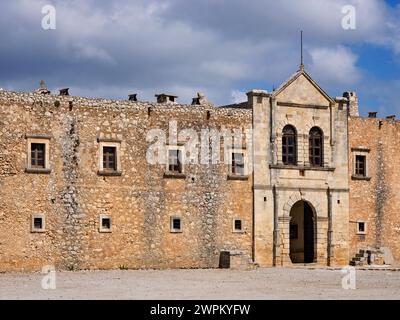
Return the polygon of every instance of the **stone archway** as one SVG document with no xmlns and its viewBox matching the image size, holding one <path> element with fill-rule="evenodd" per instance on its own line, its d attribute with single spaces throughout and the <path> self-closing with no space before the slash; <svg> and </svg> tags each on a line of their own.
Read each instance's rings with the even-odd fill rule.
<svg viewBox="0 0 400 320">
<path fill-rule="evenodd" d="M 301 199 L 293 205 L 290 211 L 290 219 L 289 234 L 290 248 L 289 255 L 292 263 L 311 263 L 315 262 L 316 254 L 316 222 L 314 209 L 310 203 Z"/>
<path fill-rule="evenodd" d="M 327 260 L 327 242 L 328 220 L 327 215 L 320 202 L 323 198 L 320 196 L 327 195 L 314 192 L 307 192 L 300 190 L 297 192 L 293 192 L 284 203 L 283 208 L 283 214 L 278 217 L 280 232 L 280 257 L 279 257 L 282 266 L 291 266 L 293 263 L 290 256 L 290 222 L 292 218 L 290 214 L 292 208 L 297 202 L 302 201 L 306 202 L 311 207 L 313 212 L 314 248 L 314 253 L 313 262 L 323 265 Z"/>
</svg>

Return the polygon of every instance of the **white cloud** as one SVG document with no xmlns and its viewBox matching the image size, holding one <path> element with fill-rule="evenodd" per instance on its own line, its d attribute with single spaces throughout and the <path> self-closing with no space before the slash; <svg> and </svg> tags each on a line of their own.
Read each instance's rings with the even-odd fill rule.
<svg viewBox="0 0 400 320">
<path fill-rule="evenodd" d="M 231 102 L 234 103 L 239 103 L 247 101 L 247 97 L 246 93 L 239 90 L 232 90 L 231 93 Z"/>
<path fill-rule="evenodd" d="M 361 78 L 362 74 L 356 65 L 358 58 L 351 50 L 342 46 L 338 46 L 335 48 L 313 48 L 309 50 L 310 56 L 311 54 L 312 63 L 310 67 L 311 72 L 319 75 L 319 80 L 331 85 L 341 85 L 343 86 L 356 84 Z"/>
<path fill-rule="evenodd" d="M 170 91 L 180 96 L 180 101 L 189 103 L 197 91 L 203 91 L 215 104 L 228 104 L 230 99 L 243 101 L 240 91 L 246 91 L 253 86 L 270 89 L 273 85 L 277 86 L 298 68 L 299 60 L 299 30 L 304 29 L 306 68 L 327 91 L 341 92 L 360 82 L 367 81 L 362 78 L 364 71 L 357 66 L 357 55 L 349 48 L 355 44 L 370 43 L 388 47 L 400 54 L 400 8 L 390 10 L 383 0 L 312 0 L 292 1 L 252 0 L 251 3 L 241 0 L 220 1 L 154 0 L 121 0 L 117 1 L 79 0 L 53 0 L 57 13 L 57 30 L 45 32 L 41 29 L 41 8 L 47 1 L 16 0 L 0 3 L 0 27 L 3 31 L 0 46 L 0 86 L 7 87 L 11 84 L 19 90 L 35 89 L 40 78 L 46 79 L 49 86 L 67 85 L 86 95 L 95 95 L 125 98 L 128 92 L 135 90 L 148 99 L 154 99 L 154 93 L 161 91 Z M 354 5 L 357 11 L 357 29 L 352 31 L 341 29 L 342 7 L 347 4 Z"/>
</svg>

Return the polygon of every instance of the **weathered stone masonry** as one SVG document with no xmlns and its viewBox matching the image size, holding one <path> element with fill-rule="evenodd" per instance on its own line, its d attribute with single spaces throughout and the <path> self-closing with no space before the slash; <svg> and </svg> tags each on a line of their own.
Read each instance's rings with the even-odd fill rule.
<svg viewBox="0 0 400 320">
<path fill-rule="evenodd" d="M 157 95 L 158 103 L 136 101 L 136 95 L 131 95 L 129 101 L 122 101 L 50 95 L 44 85 L 35 93 L 20 93 L 0 91 L 0 271 L 39 271 L 47 264 L 63 270 L 129 268 L 215 268 L 231 259 L 232 268 L 255 263 L 261 266 L 289 266 L 295 263 L 311 263 L 323 266 L 347 265 L 361 251 L 370 250 L 384 249 L 384 260 L 374 259 L 380 263 L 397 263 L 400 259 L 399 189 L 399 122 L 394 119 L 363 118 L 359 116 L 357 98 L 354 92 L 345 92 L 343 97 L 330 98 L 302 68 L 273 93 L 255 89 L 248 93 L 248 102 L 216 108 L 202 94 L 193 100 L 194 105 L 177 105 L 175 96 Z M 184 134 L 175 136 L 175 125 L 177 133 L 188 129 L 197 134 L 199 147 L 219 150 L 219 161 L 206 164 L 187 162 L 182 172 L 171 174 L 166 164 L 148 162 L 147 153 L 153 141 L 147 140 L 149 131 L 156 129 L 166 133 L 167 149 L 183 150 L 188 141 Z M 46 166 L 39 169 L 30 167 L 32 155 L 29 145 L 40 142 L 45 148 Z M 240 143 L 225 136 L 214 141 L 201 139 L 204 129 L 221 132 L 243 132 Z M 247 172 L 232 176 L 232 162 L 235 151 L 243 155 Z M 104 147 L 115 148 L 117 156 L 111 173 L 104 170 Z M 284 158 L 290 153 L 295 156 L 289 164 Z M 290 129 L 290 145 L 285 127 Z M 173 224 L 180 221 L 180 229 Z"/>
<path fill-rule="evenodd" d="M 176 120 L 179 129 L 191 128 L 199 132 L 204 128 L 239 128 L 251 123 L 251 110 L 217 109 L 206 106 L 167 105 L 136 102 L 101 100 L 6 92 L 0 92 L 0 102 L 1 122 L 0 127 L 1 167 L 0 184 L 0 270 L 40 270 L 44 265 L 52 264 L 61 269 L 104 268 L 201 268 L 218 267 L 220 250 L 239 250 L 250 259 L 252 242 L 252 183 L 251 176 L 244 180 L 228 180 L 228 166 L 222 163 L 207 166 L 201 165 L 186 165 L 184 179 L 166 178 L 164 165 L 147 165 L 146 154 L 149 144 L 146 140 L 146 133 L 152 128 L 159 128 L 168 132 L 169 120 Z M 27 173 L 27 137 L 31 135 L 47 135 L 50 140 L 50 173 Z M 99 138 L 122 141 L 120 158 L 122 171 L 121 176 L 104 176 L 98 174 Z M 46 233 L 30 233 L 31 214 L 45 213 Z M 99 214 L 108 214 L 112 219 L 112 233 L 99 233 Z M 170 233 L 170 216 L 179 216 L 182 220 L 182 233 Z M 232 233 L 232 220 L 242 218 L 244 233 Z"/>
</svg>

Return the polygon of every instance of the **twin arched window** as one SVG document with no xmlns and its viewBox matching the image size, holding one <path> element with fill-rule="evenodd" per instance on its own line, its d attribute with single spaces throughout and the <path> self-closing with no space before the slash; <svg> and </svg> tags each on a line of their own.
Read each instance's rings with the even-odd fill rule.
<svg viewBox="0 0 400 320">
<path fill-rule="evenodd" d="M 288 165 L 297 165 L 297 135 L 296 130 L 292 125 L 287 125 L 283 128 L 282 135 L 282 160 L 283 164 Z M 309 133 L 309 161 L 311 166 L 323 166 L 323 134 L 321 129 L 317 127 L 313 127 Z"/>
</svg>

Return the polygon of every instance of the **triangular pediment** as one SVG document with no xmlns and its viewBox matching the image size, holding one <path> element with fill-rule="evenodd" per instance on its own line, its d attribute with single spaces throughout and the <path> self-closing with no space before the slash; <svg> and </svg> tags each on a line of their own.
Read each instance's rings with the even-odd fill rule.
<svg viewBox="0 0 400 320">
<path fill-rule="evenodd" d="M 300 70 L 273 93 L 277 101 L 302 105 L 307 105 L 328 106 L 333 101 L 319 86 L 304 70 Z"/>
</svg>

